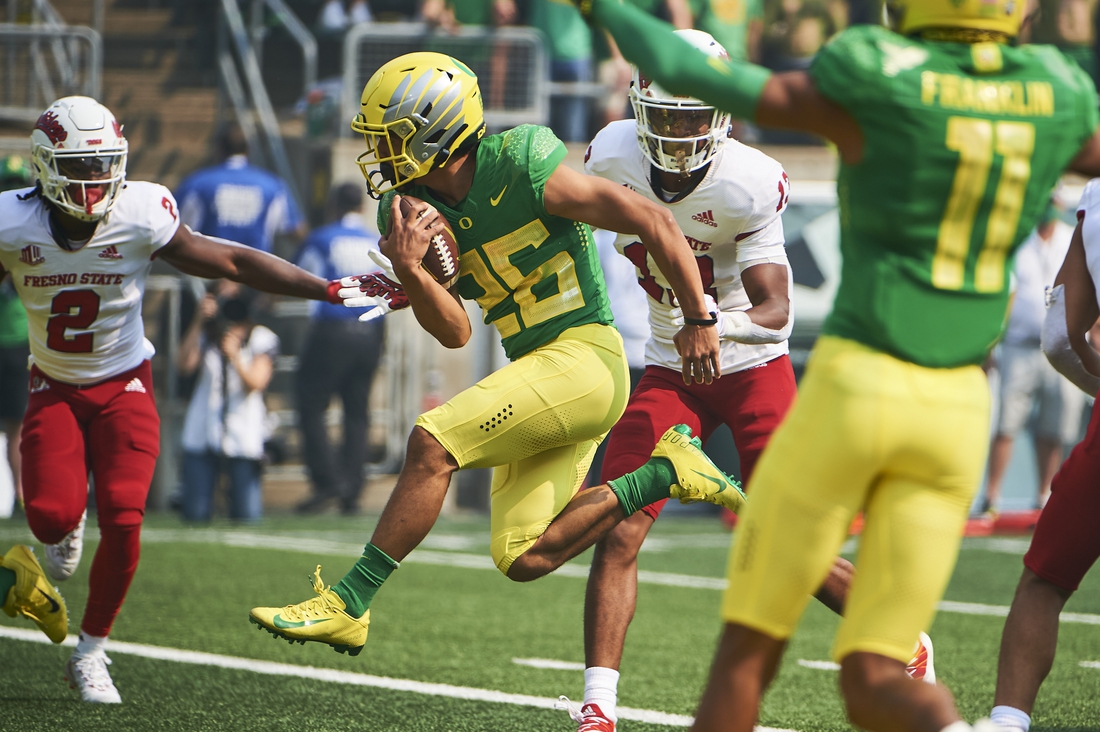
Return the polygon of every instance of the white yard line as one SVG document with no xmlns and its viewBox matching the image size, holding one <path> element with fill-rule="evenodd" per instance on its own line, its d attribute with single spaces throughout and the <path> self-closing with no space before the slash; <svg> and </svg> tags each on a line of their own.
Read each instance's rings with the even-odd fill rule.
<svg viewBox="0 0 1100 732">
<path fill-rule="evenodd" d="M 142 644 L 111 641 L 108 650 L 110 654 L 132 655 L 150 659 L 237 670 L 276 676 L 284 676 L 421 694 L 432 696 L 551 709 L 555 707 L 556 699 L 508 693 L 492 690 L 400 679 L 307 666 L 303 666 Z M 617 711 L 620 718 L 660 725 L 686 727 L 692 725 L 693 717 L 650 710 L 619 707 Z M 0 626 L 0 637 L 15 640 L 49 644 L 50 642 L 40 631 Z M 792 730 L 758 727 L 756 732 L 796 732 Z M 70 635 L 62 645 L 75 648 L 77 635 Z"/>
<path fill-rule="evenodd" d="M 201 529 L 150 529 L 142 532 L 143 543 L 199 543 L 345 557 L 355 556 L 362 552 L 362 544 L 235 530 Z M 403 561 L 409 563 L 497 571 L 489 555 L 427 549 L 417 549 Z M 728 580 L 721 578 L 639 570 L 638 581 L 643 584 L 724 591 Z M 1000 617 L 1008 616 L 1009 606 L 944 601 L 938 605 L 939 612 Z M 964 539 L 964 548 L 1015 553 L 1026 548 L 1026 539 Z M 1100 625 L 1100 615 L 1064 612 L 1059 616 L 1062 623 Z M 552 576 L 580 578 L 588 578 L 588 566 L 570 563 L 558 568 Z M 24 529 L 0 531 L 0 540 L 15 541 L 31 541 L 31 535 Z"/>
<path fill-rule="evenodd" d="M 584 663 L 572 662 L 548 659 L 528 658 L 512 658 L 514 664 L 541 669 L 573 671 L 584 671 L 585 667 Z"/>
<path fill-rule="evenodd" d="M 798 659 L 797 663 L 801 666 L 812 669 L 817 670 L 838 671 L 840 668 L 839 664 L 829 661 L 814 660 Z"/>
<path fill-rule="evenodd" d="M 1096 669 L 1100 669 L 1100 662 L 1092 661 L 1082 661 L 1079 665 L 1085 668 Z"/>
</svg>

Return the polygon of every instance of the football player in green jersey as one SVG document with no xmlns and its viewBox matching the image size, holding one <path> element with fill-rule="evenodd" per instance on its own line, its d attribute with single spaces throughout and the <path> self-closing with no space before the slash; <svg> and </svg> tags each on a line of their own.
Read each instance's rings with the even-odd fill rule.
<svg viewBox="0 0 1100 732">
<path fill-rule="evenodd" d="M 647 465 L 608 484 L 578 493 L 596 447 L 626 407 L 629 379 L 621 339 L 615 330 L 590 226 L 637 234 L 671 285 L 687 319 L 674 339 L 683 358 L 683 379 L 708 383 L 719 376 L 716 316 L 707 312 L 695 257 L 670 213 L 631 190 L 561 165 L 566 149 L 548 128 L 527 125 L 486 137 L 477 78 L 460 62 L 438 53 L 414 53 L 389 61 L 367 83 L 353 128 L 365 135 L 369 149 L 359 160 L 373 194 L 382 196 L 378 228 L 388 233 L 379 243 L 400 286 L 379 275 L 359 277 L 368 293 L 389 282 L 387 308 L 406 297 L 422 327 L 447 347 L 460 348 L 471 336 L 471 326 L 459 297 L 477 300 L 487 322 L 496 325 L 511 363 L 417 420 L 398 483 L 360 560 L 336 586 L 327 589 L 315 573 L 316 598 L 281 608 L 254 608 L 250 619 L 280 638 L 322 642 L 356 655 L 366 640 L 371 598 L 388 575 L 426 536 L 439 514 L 453 472 L 463 468 L 493 467 L 490 550 L 495 564 L 510 580 L 529 581 L 547 574 L 588 547 L 635 510 L 666 497 L 708 501 L 738 510 L 744 499 L 738 487 L 708 460 L 686 426 L 678 425 L 663 435 Z M 458 283 L 448 291 L 420 266 L 432 238 L 446 222 L 454 232 L 461 251 Z M 398 193 L 421 199 L 403 214 Z"/>
<path fill-rule="evenodd" d="M 1017 0 L 901 0 L 890 8 L 898 30 L 857 25 L 833 39 L 807 70 L 777 74 L 742 61 L 710 59 L 673 35 L 671 28 L 614 0 L 577 0 L 581 11 L 612 34 L 625 56 L 665 89 L 697 98 L 761 125 L 814 132 L 836 143 L 841 163 L 838 178 L 843 264 L 840 291 L 800 387 L 799 399 L 761 457 L 730 559 L 723 616 L 727 624 L 696 720 L 695 730 L 752 730 L 760 702 L 811 592 L 825 576 L 853 515 L 863 509 L 866 520 L 856 572 L 834 648 L 850 720 L 871 731 L 967 729 L 946 689 L 913 682 L 904 669 L 919 632 L 928 629 L 953 567 L 969 504 L 980 482 L 988 435 L 988 388 L 978 365 L 999 336 L 1009 297 L 1009 270 L 1014 250 L 1033 227 L 1058 176 L 1068 166 L 1089 176 L 1100 174 L 1096 92 L 1088 76 L 1053 46 L 1013 46 L 1026 4 Z"/>
</svg>

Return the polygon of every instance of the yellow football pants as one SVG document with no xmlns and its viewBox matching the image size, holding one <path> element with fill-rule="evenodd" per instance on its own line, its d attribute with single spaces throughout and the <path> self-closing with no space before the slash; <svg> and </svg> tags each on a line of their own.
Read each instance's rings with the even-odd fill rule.
<svg viewBox="0 0 1100 732">
<path fill-rule="evenodd" d="M 816 346 L 792 410 L 771 439 L 754 472 L 728 566 L 729 586 L 723 602 L 723 618 L 782 640 L 790 637 L 810 597 L 826 578 L 856 512 L 864 510 L 865 522 L 853 581 L 832 652 L 837 661 L 856 651 L 871 652 L 907 662 L 920 631 L 928 629 L 954 566 L 970 503 L 982 477 L 989 438 L 989 389 L 983 372 L 975 366 L 946 369 L 924 368 L 845 339 L 824 336 Z"/>
<path fill-rule="evenodd" d="M 523 356 L 418 419 L 416 423 L 434 435 L 463 468 L 494 467 L 491 497 L 491 557 L 505 575 L 515 559 L 530 548 L 581 487 L 597 446 L 624 411 L 629 392 L 629 375 L 620 335 L 612 326 L 592 324 L 569 329 L 551 342 Z"/>
</svg>

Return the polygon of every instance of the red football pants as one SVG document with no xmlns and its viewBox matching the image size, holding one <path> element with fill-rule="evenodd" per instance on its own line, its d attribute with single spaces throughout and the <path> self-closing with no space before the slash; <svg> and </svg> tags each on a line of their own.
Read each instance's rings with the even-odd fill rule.
<svg viewBox="0 0 1100 732">
<path fill-rule="evenodd" d="M 796 391 L 794 373 L 788 356 L 784 355 L 759 366 L 724 375 L 710 384 L 684 384 L 680 372 L 649 365 L 631 396 L 624 414 L 611 430 L 601 476 L 603 483 L 637 469 L 649 460 L 654 446 L 666 430 L 675 424 L 686 424 L 705 442 L 722 423 L 731 429 L 738 453 L 743 483 L 747 485 L 755 464 L 774 430 L 778 427 L 793 401 Z M 668 499 L 641 508 L 645 513 L 655 519 Z"/>
<path fill-rule="evenodd" d="M 27 520 L 34 535 L 45 544 L 56 544 L 76 527 L 87 506 L 89 469 L 93 477 L 101 539 L 91 567 L 89 595 L 81 628 L 88 635 L 106 637 L 123 602 L 139 560 L 141 523 L 159 448 L 159 419 L 154 403 L 150 363 L 146 361 L 134 369 L 94 385 L 78 386 L 52 380 L 35 366 L 30 373 L 31 391 L 22 429 L 22 477 Z"/>
<path fill-rule="evenodd" d="M 1100 408 L 1094 405 L 1086 436 L 1073 450 L 1053 479 L 1050 498 L 1041 514 L 1029 549 L 1024 558 L 1025 566 L 1043 579 L 1065 590 L 1076 591 L 1082 579 L 1100 555 L 1100 531 L 1096 528 L 1100 522 Z"/>
</svg>

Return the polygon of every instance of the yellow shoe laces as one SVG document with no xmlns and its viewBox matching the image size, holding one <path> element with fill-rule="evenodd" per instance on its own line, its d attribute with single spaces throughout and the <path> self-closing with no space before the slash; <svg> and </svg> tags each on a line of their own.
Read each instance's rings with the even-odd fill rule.
<svg viewBox="0 0 1100 732">
<path fill-rule="evenodd" d="M 331 587 L 325 587 L 320 575 L 321 565 L 317 565 L 311 581 L 312 587 L 318 596 L 297 604 L 285 606 L 281 612 L 282 618 L 294 622 L 328 616 L 336 614 L 342 609 L 333 602 L 332 597 L 336 594 L 331 592 Z"/>
</svg>

